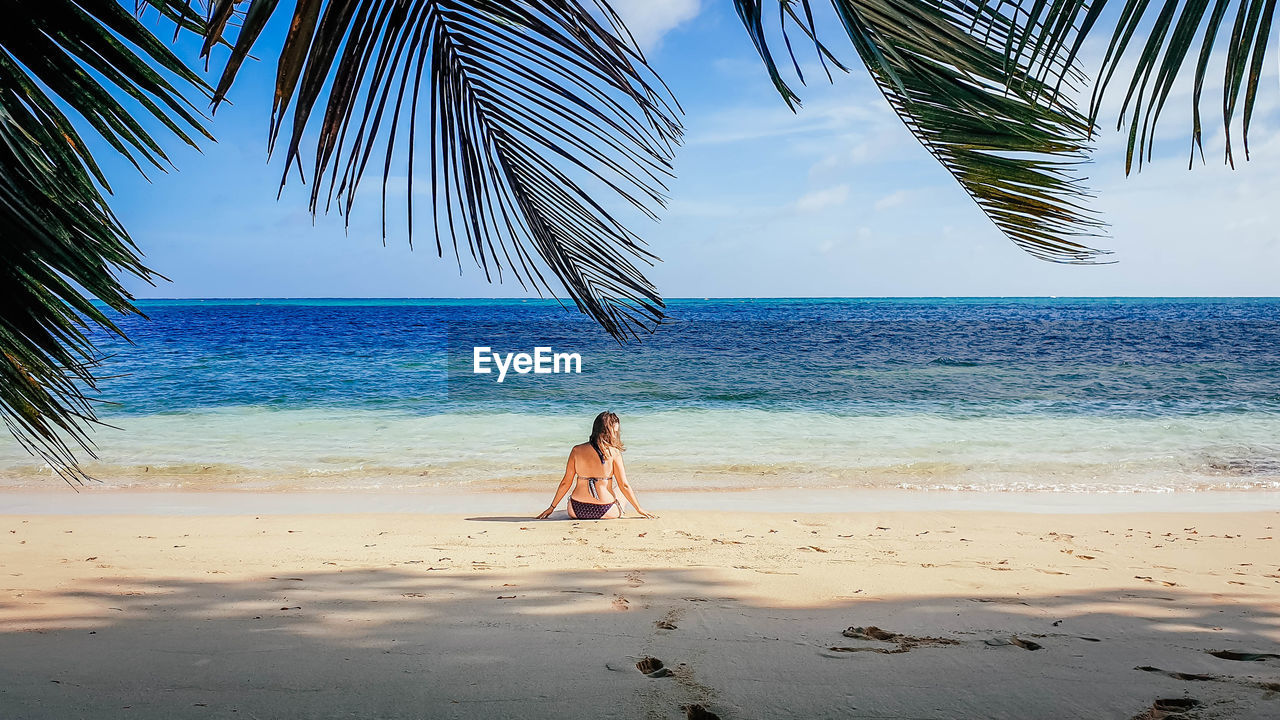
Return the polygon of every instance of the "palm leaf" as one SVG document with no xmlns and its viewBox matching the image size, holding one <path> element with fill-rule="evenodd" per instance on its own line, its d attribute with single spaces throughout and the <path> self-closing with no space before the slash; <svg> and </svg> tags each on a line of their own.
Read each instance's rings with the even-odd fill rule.
<svg viewBox="0 0 1280 720">
<path fill-rule="evenodd" d="M 1233 128 L 1238 111 L 1245 156 L 1248 160 L 1248 135 L 1276 9 L 1276 0 L 1128 0 L 1111 4 L 1115 21 L 1090 102 L 1090 121 L 1096 121 L 1104 99 L 1115 87 L 1126 91 L 1115 127 L 1127 131 L 1126 174 L 1152 158 L 1155 130 L 1176 81 L 1190 69 L 1192 81 L 1190 167 L 1198 151 L 1203 159 L 1202 99 L 1205 82 L 1213 64 L 1214 50 L 1224 50 L 1221 113 L 1225 139 L 1225 161 L 1234 167 Z M 1060 56 L 1073 63 L 1087 37 L 1102 23 L 1107 0 L 1061 0 L 1038 8 L 1034 21 L 1021 26 L 1016 37 L 1024 43 L 1038 36 L 1046 38 L 1042 44 L 1029 43 L 1028 62 L 1039 62 L 1050 56 Z M 1134 67 L 1127 81 L 1118 72 L 1130 61 Z M 1041 26 L 1060 28 L 1056 33 L 1043 33 Z"/>
<path fill-rule="evenodd" d="M 1131 170 L 1136 155 L 1138 167 L 1153 154 L 1154 130 L 1175 82 L 1186 65 L 1190 54 L 1198 50 L 1193 72 L 1191 161 L 1198 150 L 1203 158 L 1201 109 L 1202 92 L 1214 49 L 1225 44 L 1224 81 L 1222 99 L 1222 118 L 1225 137 L 1225 161 L 1234 166 L 1232 142 L 1233 122 L 1238 108 L 1242 111 L 1241 135 L 1247 160 L 1248 156 L 1248 135 L 1276 5 L 1275 0 L 1188 0 L 1185 4 L 1170 0 L 1157 5 L 1146 0 L 1127 0 L 1107 50 L 1093 98 L 1092 112 L 1096 115 L 1116 73 L 1133 46 L 1138 46 L 1135 71 L 1128 85 L 1116 128 L 1129 124 L 1125 171 Z M 1234 15 L 1232 30 L 1224 44 L 1221 40 L 1225 23 Z M 1145 42 L 1134 42 L 1138 29 L 1150 26 Z"/>
<path fill-rule="evenodd" d="M 159 17 L 174 24 L 174 34 L 175 40 L 184 30 L 203 36 L 211 34 L 208 26 L 205 21 L 205 14 L 201 11 L 198 3 L 193 0 L 135 0 L 135 10 L 139 17 L 145 17 L 149 9 L 154 9 Z"/>
<path fill-rule="evenodd" d="M 271 147 L 284 138 L 285 185 L 291 167 L 303 168 L 304 144 L 308 146 L 311 212 L 336 208 L 348 218 L 371 161 L 382 173 L 382 235 L 387 237 L 387 183 L 400 162 L 408 176 L 407 234 L 412 244 L 415 213 L 414 183 L 422 170 L 429 180 L 436 252 L 442 257 L 448 245 L 459 262 L 468 253 L 491 282 L 510 274 L 524 288 L 554 294 L 545 274 L 555 275 L 578 307 L 619 338 L 647 329 L 662 318 L 663 301 L 635 264 L 656 259 L 621 220 L 616 206 L 632 207 L 653 219 L 664 201 L 673 148 L 681 136 L 676 107 L 615 14 L 604 2 L 569 0 L 423 0 L 295 0 L 284 46 L 276 50 L 277 79 L 270 128 Z M 282 9 L 277 0 L 252 0 L 243 7 L 240 26 L 215 91 L 214 106 L 223 101 L 269 19 Z M 223 32 L 240 2 L 216 0 L 208 7 L 206 53 Z M 423 147 L 417 142 L 422 129 L 427 131 Z"/>
<path fill-rule="evenodd" d="M 1095 262 L 1101 252 L 1082 243 L 1081 238 L 1099 235 L 1102 225 L 1084 203 L 1089 199 L 1077 167 L 1087 159 L 1091 124 L 1056 85 L 1045 81 L 1043 67 L 1050 68 L 1056 80 L 1075 80 L 1069 64 L 1048 57 L 1036 68 L 1024 59 L 1034 54 L 1016 44 L 1022 29 L 1000 8 L 948 0 L 832 0 L 832 7 L 854 49 L 895 111 L 914 135 L 953 176 L 1002 232 L 1027 252 L 1049 261 L 1079 263 Z M 764 3 L 759 0 L 735 0 L 736 8 L 784 100 L 794 105 L 798 98 L 782 78 L 767 41 Z M 830 52 L 820 43 L 809 0 L 778 0 L 782 9 L 779 28 L 794 24 L 815 40 L 820 56 Z"/>
<path fill-rule="evenodd" d="M 165 168 L 169 162 L 161 144 L 135 116 L 149 117 L 182 142 L 194 145 L 193 136 L 205 134 L 194 109 L 183 98 L 180 88 L 203 87 L 198 78 L 115 0 L 46 0 L 22 5 L 15 20 L 0 27 L 0 227 L 0 295 L 0 416 L 19 442 L 67 480 L 85 478 L 76 465 L 75 449 L 93 450 L 85 430 L 96 420 L 93 403 L 85 394 L 96 388 L 93 369 L 98 357 L 92 334 L 103 331 L 120 334 L 103 308 L 124 313 L 137 311 L 117 277 L 123 272 L 150 281 L 155 275 L 143 265 L 133 242 L 112 213 L 100 190 L 110 187 L 65 109 L 137 167 Z M 118 98 L 131 98 L 133 107 L 126 107 Z"/>
</svg>

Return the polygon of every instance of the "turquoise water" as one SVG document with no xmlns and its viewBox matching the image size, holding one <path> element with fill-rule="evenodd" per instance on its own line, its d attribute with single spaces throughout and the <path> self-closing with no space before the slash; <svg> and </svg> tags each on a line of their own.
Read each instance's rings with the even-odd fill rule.
<svg viewBox="0 0 1280 720">
<path fill-rule="evenodd" d="M 135 345 L 104 339 L 103 419 L 115 426 L 95 432 L 100 459 L 87 466 L 106 486 L 311 489 L 458 487 L 484 489 L 543 487 L 559 475 L 568 446 L 585 438 L 594 414 L 605 408 L 621 414 L 630 472 L 642 487 L 671 490 L 821 487 L 944 490 L 1152 491 L 1280 489 L 1280 301 L 1269 299 L 904 299 L 673 300 L 670 322 L 637 343 L 617 344 L 587 320 L 550 302 L 510 300 L 268 300 L 143 302 L 149 320 L 122 320 Z M 581 374 L 473 374 L 476 345 L 507 354 L 544 346 L 581 356 Z M 0 484 L 43 487 L 58 481 L 9 438 L 0 439 Z"/>
</svg>

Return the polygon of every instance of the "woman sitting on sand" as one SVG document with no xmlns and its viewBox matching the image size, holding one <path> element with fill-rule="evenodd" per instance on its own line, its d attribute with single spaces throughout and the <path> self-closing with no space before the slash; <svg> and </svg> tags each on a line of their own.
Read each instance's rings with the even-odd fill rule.
<svg viewBox="0 0 1280 720">
<path fill-rule="evenodd" d="M 622 458 L 623 445 L 620 438 L 620 421 L 616 414 L 607 411 L 599 414 L 595 419 L 589 441 L 572 447 L 568 460 L 565 473 L 556 491 L 553 504 L 536 518 L 544 519 L 552 514 L 576 478 L 577 482 L 569 499 L 568 516 L 577 519 L 606 519 L 622 517 L 621 504 L 612 493 L 615 479 L 622 493 L 640 515 L 649 518 L 655 517 L 641 509 L 628 482 Z"/>
</svg>

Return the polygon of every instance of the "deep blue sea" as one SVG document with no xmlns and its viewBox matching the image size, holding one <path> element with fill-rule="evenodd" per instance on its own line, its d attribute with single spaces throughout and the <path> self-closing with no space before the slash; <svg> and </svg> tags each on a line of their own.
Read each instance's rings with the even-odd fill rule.
<svg viewBox="0 0 1280 720">
<path fill-rule="evenodd" d="M 594 414 L 607 408 L 621 415 L 630 475 L 645 487 L 662 489 L 832 487 L 980 490 L 1147 491 L 1280 488 L 1280 299 L 716 299 L 670 301 L 670 320 L 637 342 L 617 343 L 585 317 L 545 300 L 188 300 L 140 302 L 148 318 L 119 319 L 133 344 L 102 337 L 101 418 L 115 427 L 95 431 L 100 459 L 87 466 L 105 485 L 158 487 L 399 488 L 454 486 L 487 489 L 543 487 L 560 475 L 568 446 L 586 439 Z M 581 373 L 472 373 L 476 346 L 502 353 L 531 352 L 538 346 L 581 356 Z M 57 481 L 8 437 L 0 439 L 0 483 L 27 486 Z"/>
</svg>

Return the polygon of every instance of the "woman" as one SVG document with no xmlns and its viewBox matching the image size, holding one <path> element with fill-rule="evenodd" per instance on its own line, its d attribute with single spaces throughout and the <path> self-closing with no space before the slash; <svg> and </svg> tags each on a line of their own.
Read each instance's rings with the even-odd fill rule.
<svg viewBox="0 0 1280 720">
<path fill-rule="evenodd" d="M 640 507 L 628 482 L 622 458 L 623 445 L 620 438 L 620 423 L 617 415 L 607 411 L 599 414 L 595 419 L 589 441 L 573 447 L 568 458 L 565 474 L 556 491 L 553 502 L 537 519 L 545 519 L 552 514 L 576 478 L 578 482 L 570 496 L 568 512 L 570 517 L 576 519 L 608 519 L 621 517 L 621 504 L 613 494 L 613 486 L 615 479 L 622 493 L 640 515 L 647 518 L 655 517 Z"/>
</svg>

